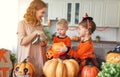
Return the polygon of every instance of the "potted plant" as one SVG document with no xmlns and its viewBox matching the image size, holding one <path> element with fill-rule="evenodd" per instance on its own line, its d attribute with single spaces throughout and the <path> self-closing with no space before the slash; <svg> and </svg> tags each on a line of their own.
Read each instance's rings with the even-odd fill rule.
<svg viewBox="0 0 120 77">
<path fill-rule="evenodd" d="M 96 42 L 100 42 L 101 37 L 98 35 L 96 37 Z"/>
</svg>

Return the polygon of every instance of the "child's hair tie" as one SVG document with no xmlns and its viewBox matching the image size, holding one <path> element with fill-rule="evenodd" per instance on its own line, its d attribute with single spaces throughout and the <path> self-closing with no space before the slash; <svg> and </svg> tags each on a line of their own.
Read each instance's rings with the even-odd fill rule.
<svg viewBox="0 0 120 77">
<path fill-rule="evenodd" d="M 87 29 L 91 29 L 91 26 L 89 20 L 87 18 Z"/>
<path fill-rule="evenodd" d="M 82 21 L 86 20 L 87 22 L 87 29 L 91 29 L 91 26 L 89 21 L 91 20 L 92 22 L 93 18 L 91 16 L 90 18 L 86 12 L 85 17 L 84 16 Z"/>
</svg>

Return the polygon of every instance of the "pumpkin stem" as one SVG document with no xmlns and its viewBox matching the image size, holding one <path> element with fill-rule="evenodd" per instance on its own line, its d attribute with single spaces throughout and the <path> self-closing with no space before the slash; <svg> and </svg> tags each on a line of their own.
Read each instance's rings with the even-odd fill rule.
<svg viewBox="0 0 120 77">
<path fill-rule="evenodd" d="M 25 64 L 30 57 L 29 56 L 23 60 L 23 64 L 24 62 Z"/>
<path fill-rule="evenodd" d="M 89 62 L 89 66 L 92 67 L 93 66 L 92 62 Z"/>
<path fill-rule="evenodd" d="M 93 58 L 87 58 L 86 61 L 86 65 L 89 65 L 91 62 L 93 64 L 94 63 L 92 59 Z"/>
<path fill-rule="evenodd" d="M 26 57 L 23 61 L 23 63 L 26 63 L 27 62 L 27 58 Z"/>
</svg>

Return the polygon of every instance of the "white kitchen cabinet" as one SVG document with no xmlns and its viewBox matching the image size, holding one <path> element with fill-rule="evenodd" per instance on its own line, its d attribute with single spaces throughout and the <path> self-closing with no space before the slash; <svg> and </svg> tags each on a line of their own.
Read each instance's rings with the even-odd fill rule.
<svg viewBox="0 0 120 77">
<path fill-rule="evenodd" d="M 93 0 L 66 0 L 66 6 L 65 7 L 66 8 L 66 17 L 65 18 L 70 22 L 70 26 L 75 26 L 78 25 L 79 22 L 82 20 L 82 18 L 85 16 L 85 13 L 87 13 L 89 16 L 94 16 L 95 17 L 93 13 L 95 13 L 92 11 L 97 10 L 95 11 L 97 15 L 99 14 L 97 13 L 98 11 L 97 11 L 99 9 L 99 7 L 101 7 L 101 5 L 100 6 L 98 6 L 98 8 L 95 7 L 95 9 L 93 5 L 94 3 L 93 3 L 94 1 Z M 99 2 L 98 3 L 99 4 Z M 96 19 L 98 19 L 96 18 Z M 99 23 L 99 21 L 98 22 Z M 93 8 L 94 8 L 94 9 Z M 101 23 L 101 22 L 100 23 Z"/>
<path fill-rule="evenodd" d="M 66 0 L 65 3 L 65 9 L 66 9 L 65 13 L 65 17 L 68 21 L 69 22 L 69 26 L 74 26 L 79 23 L 80 19 L 80 13 L 81 1 L 79 0 Z"/>
<path fill-rule="evenodd" d="M 69 22 L 70 23 L 69 26 L 76 26 L 82 19 L 82 17 L 86 14 L 84 13 L 88 13 L 89 16 L 93 17 L 94 20 L 98 28 L 99 27 L 103 27 L 107 26 L 112 27 L 119 27 L 120 25 L 120 0 L 46 0 L 44 1 L 48 1 L 48 20 L 54 20 L 62 18 L 66 18 Z"/>
<path fill-rule="evenodd" d="M 70 26 L 76 26 L 78 23 L 79 22 L 83 19 L 81 18 L 86 14 L 84 13 L 88 13 L 89 16 L 93 17 L 94 20 L 98 28 L 99 27 L 107 27 L 105 26 L 114 27 L 119 27 L 120 25 L 120 1 L 118 0 L 74 0 L 76 1 L 70 0 L 66 0 L 66 19 L 70 22 Z M 76 7 L 77 3 L 80 6 L 78 7 Z M 76 13 L 78 10 L 78 15 L 76 15 Z M 75 9 L 77 8 L 77 10 Z"/>
<path fill-rule="evenodd" d="M 91 7 L 91 17 L 93 17 L 93 21 L 95 22 L 97 27 L 103 27 L 104 15 L 103 11 L 104 13 L 104 1 L 102 0 L 96 0 L 98 1 L 93 1 Z"/>
<path fill-rule="evenodd" d="M 103 23 L 105 25 L 111 27 L 119 27 L 120 23 L 120 7 L 119 9 L 120 0 L 108 0 L 110 1 L 105 1 L 104 10 Z"/>
<path fill-rule="evenodd" d="M 65 10 L 64 5 L 65 7 L 65 1 L 63 0 L 50 0 L 49 7 L 49 11 L 48 16 L 49 14 L 48 18 L 51 20 L 55 20 L 60 19 L 65 17 L 64 13 L 65 15 Z"/>
<path fill-rule="evenodd" d="M 92 15 L 92 10 L 93 0 L 83 0 L 81 3 L 81 8 L 80 12 L 81 18 L 86 15 L 84 14 L 87 13 L 89 17 L 90 16 Z"/>
<path fill-rule="evenodd" d="M 65 1 L 63 0 L 43 0 L 47 5 L 47 10 L 43 19 L 43 24 L 46 25 L 47 25 L 48 21 L 51 20 L 57 20 L 65 17 L 64 13 L 65 15 L 64 11 L 65 13 L 64 6 Z"/>
<path fill-rule="evenodd" d="M 91 10 L 91 15 L 93 18 L 95 22 L 97 27 L 107 27 L 105 26 L 114 27 L 119 27 L 120 25 L 120 6 L 119 8 L 120 4 L 120 0 L 95 0 L 91 1 L 91 8 L 90 6 Z"/>
<path fill-rule="evenodd" d="M 92 16 L 98 28 L 99 27 L 107 27 L 105 26 L 113 27 L 119 27 L 120 23 L 119 20 L 120 22 L 120 10 L 119 6 L 120 2 L 119 0 L 99 0 L 95 1 L 97 0 L 93 0 L 92 5 Z"/>
</svg>

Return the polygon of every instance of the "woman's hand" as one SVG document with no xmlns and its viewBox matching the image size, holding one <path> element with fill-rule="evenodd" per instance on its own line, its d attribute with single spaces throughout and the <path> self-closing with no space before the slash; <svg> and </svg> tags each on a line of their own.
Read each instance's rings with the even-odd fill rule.
<svg viewBox="0 0 120 77">
<path fill-rule="evenodd" d="M 45 41 L 41 41 L 40 43 L 41 47 L 45 47 L 47 45 L 48 41 L 46 39 Z"/>
<path fill-rule="evenodd" d="M 34 32 L 36 36 L 43 34 L 43 31 L 35 30 Z"/>
</svg>

